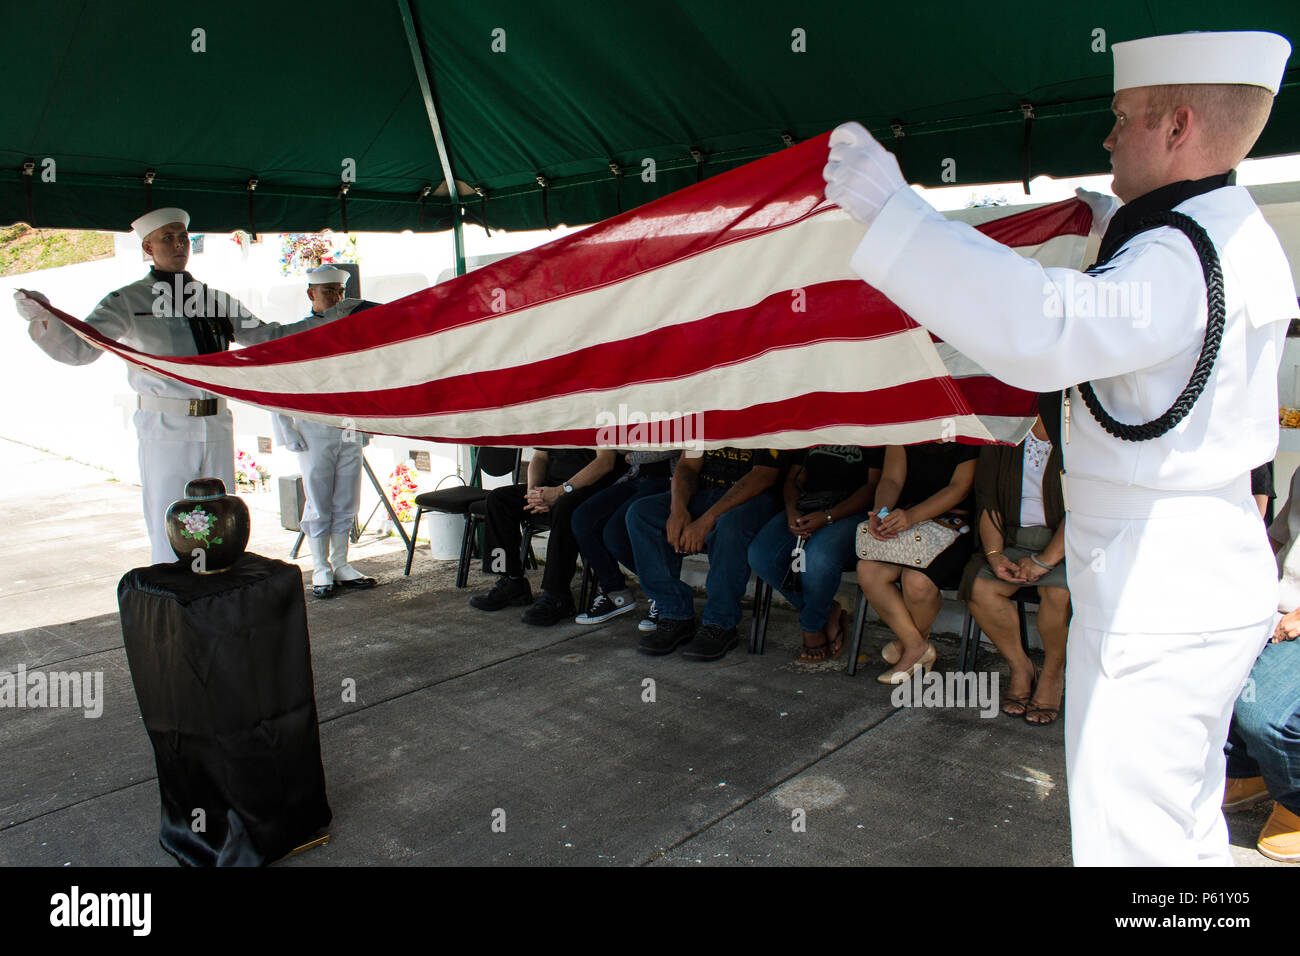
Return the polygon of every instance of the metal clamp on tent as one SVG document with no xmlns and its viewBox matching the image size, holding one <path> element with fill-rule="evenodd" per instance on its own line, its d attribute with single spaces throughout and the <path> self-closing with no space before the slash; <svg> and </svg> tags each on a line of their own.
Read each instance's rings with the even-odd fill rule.
<svg viewBox="0 0 1300 956">
<path fill-rule="evenodd" d="M 890 123 L 890 127 L 895 139 L 895 143 L 892 147 L 892 151 L 901 169 L 904 164 L 904 152 L 901 141 L 905 136 L 904 126 L 902 122 L 895 120 Z"/>
<path fill-rule="evenodd" d="M 153 208 L 151 192 L 152 186 L 157 172 L 152 168 L 148 168 L 144 174 L 143 181 L 145 192 L 145 213 L 151 212 Z"/>
<path fill-rule="evenodd" d="M 250 236 L 256 236 L 256 231 L 254 209 L 254 199 L 253 194 L 259 183 L 258 176 L 253 176 L 246 182 L 246 189 L 248 204 L 248 223 Z"/>
<path fill-rule="evenodd" d="M 347 202 L 346 197 L 351 185 L 345 181 L 340 184 L 338 196 L 340 200 L 342 224 L 342 232 L 348 233 L 347 212 Z"/>
<path fill-rule="evenodd" d="M 1024 118 L 1024 124 L 1022 148 L 1022 185 L 1027 196 L 1030 192 L 1030 144 L 1032 124 L 1035 117 L 1034 107 L 1031 103 L 1025 102 L 1020 105 L 1020 109 Z"/>
<path fill-rule="evenodd" d="M 481 223 L 487 237 L 491 236 L 486 217 L 486 191 L 484 187 L 476 185 L 471 188 L 480 197 L 480 211 Z"/>
<path fill-rule="evenodd" d="M 422 231 L 424 215 L 427 197 L 432 190 L 432 185 L 427 183 L 422 186 L 417 198 L 418 209 L 417 230 Z"/>
<path fill-rule="evenodd" d="M 22 166 L 22 175 L 24 178 L 26 198 L 27 216 L 28 225 L 34 222 L 33 212 L 33 205 L 32 184 L 34 177 L 35 161 L 32 159 L 27 159 Z"/>
<path fill-rule="evenodd" d="M 616 214 L 621 214 L 622 210 L 621 197 L 621 185 L 623 174 L 623 169 L 616 162 L 611 160 L 607 165 L 615 177 L 616 195 Z"/>
<path fill-rule="evenodd" d="M 541 195 L 543 216 L 548 231 L 552 228 L 549 220 L 548 199 L 549 183 L 545 176 L 540 173 L 536 175 L 536 182 L 541 186 Z"/>
<path fill-rule="evenodd" d="M 782 132 L 780 135 L 785 147 L 790 147 L 796 144 L 792 135 L 787 132 Z"/>
<path fill-rule="evenodd" d="M 696 164 L 696 174 L 697 182 L 702 181 L 703 169 L 706 160 L 704 155 L 699 149 L 692 147 L 689 152 Z"/>
</svg>

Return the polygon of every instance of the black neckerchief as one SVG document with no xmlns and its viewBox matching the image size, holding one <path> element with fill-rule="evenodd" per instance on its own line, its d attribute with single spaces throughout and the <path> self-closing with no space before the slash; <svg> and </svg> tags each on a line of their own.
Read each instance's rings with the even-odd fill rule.
<svg viewBox="0 0 1300 956">
<path fill-rule="evenodd" d="M 1091 273 L 1103 271 L 1107 262 L 1114 257 L 1129 239 L 1140 231 L 1138 227 L 1142 219 L 1156 212 L 1166 212 L 1194 197 L 1236 183 L 1236 171 L 1232 171 L 1200 179 L 1175 182 L 1151 191 L 1125 204 L 1112 216 L 1100 244 L 1097 262 L 1084 271 Z M 1059 446 L 1061 439 L 1061 414 L 1063 391 L 1040 394 L 1039 409 L 1052 443 Z"/>
<path fill-rule="evenodd" d="M 1153 190 L 1122 206 L 1113 216 L 1102 238 L 1098 254 L 1098 265 L 1107 262 L 1115 255 L 1128 239 L 1138 231 L 1138 225 L 1143 218 L 1155 212 L 1167 212 L 1191 198 L 1226 186 L 1235 185 L 1236 179 L 1235 169 L 1228 172 L 1193 181 L 1187 180 L 1176 182 Z"/>
<path fill-rule="evenodd" d="M 214 301 L 205 284 L 198 282 L 187 271 L 179 273 L 161 270 L 155 267 L 151 271 L 151 275 L 156 281 L 165 283 L 168 297 L 172 299 L 171 314 L 176 317 L 184 317 L 188 320 L 196 349 L 196 354 L 203 355 L 227 350 L 233 338 L 233 324 L 228 316 L 206 314 L 208 306 Z M 199 315 L 185 317 L 185 303 L 194 287 L 191 282 L 198 286 L 198 297 Z M 178 275 L 180 279 L 181 301 L 174 301 Z"/>
</svg>

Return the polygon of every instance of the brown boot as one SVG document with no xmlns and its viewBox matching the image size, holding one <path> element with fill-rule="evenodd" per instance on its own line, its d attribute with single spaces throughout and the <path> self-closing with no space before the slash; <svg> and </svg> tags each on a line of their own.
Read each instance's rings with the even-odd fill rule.
<svg viewBox="0 0 1300 956">
<path fill-rule="evenodd" d="M 1245 778 L 1227 778 L 1222 808 L 1224 813 L 1233 813 L 1243 811 L 1270 799 L 1269 793 L 1261 776 Z"/>
<path fill-rule="evenodd" d="M 1257 845 L 1259 852 L 1269 858 L 1277 861 L 1291 863 L 1300 863 L 1300 816 L 1286 808 L 1280 803 L 1275 803 L 1273 811 L 1261 832 Z"/>
</svg>

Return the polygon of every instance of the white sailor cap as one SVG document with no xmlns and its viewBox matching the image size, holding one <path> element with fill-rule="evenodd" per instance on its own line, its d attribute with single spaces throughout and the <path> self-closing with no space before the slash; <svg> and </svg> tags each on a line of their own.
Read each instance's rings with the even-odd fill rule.
<svg viewBox="0 0 1300 956">
<path fill-rule="evenodd" d="M 173 222 L 181 222 L 187 229 L 190 221 L 189 215 L 185 210 L 174 207 L 166 207 L 149 212 L 133 221 L 131 227 L 136 236 L 142 240 L 146 239 L 154 230 Z"/>
<path fill-rule="evenodd" d="M 307 274 L 308 285 L 316 285 L 337 283 L 346 285 L 351 275 L 347 271 L 326 265 L 322 265 L 311 270 Z"/>
<path fill-rule="evenodd" d="M 1144 86 L 1194 84 L 1236 84 L 1262 87 L 1277 95 L 1291 49 L 1290 43 L 1283 36 L 1266 32 L 1196 32 L 1150 37 L 1113 44 L 1115 91 Z"/>
</svg>

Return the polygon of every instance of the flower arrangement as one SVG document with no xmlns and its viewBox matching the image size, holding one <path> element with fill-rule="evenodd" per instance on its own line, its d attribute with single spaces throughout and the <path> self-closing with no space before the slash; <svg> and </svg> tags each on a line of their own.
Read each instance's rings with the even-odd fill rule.
<svg viewBox="0 0 1300 956">
<path fill-rule="evenodd" d="M 181 533 L 184 537 L 193 539 L 201 543 L 205 548 L 217 544 L 224 543 L 222 538 L 208 539 L 216 520 L 216 516 L 205 511 L 202 506 L 198 506 L 188 513 L 178 512 L 176 516 L 181 521 Z"/>
<path fill-rule="evenodd" d="M 264 486 L 269 476 L 269 470 L 254 459 L 252 455 L 240 448 L 236 453 L 235 466 L 235 473 L 236 483 L 241 486 Z"/>
<path fill-rule="evenodd" d="M 388 479 L 385 485 L 386 492 L 400 521 L 406 522 L 414 518 L 414 500 L 419 490 L 417 481 L 418 475 L 411 461 L 407 460 L 398 465 Z"/>
<path fill-rule="evenodd" d="M 355 234 L 340 235 L 334 234 L 285 233 L 281 241 L 281 275 L 302 275 L 311 269 L 323 264 L 348 263 L 359 263 L 357 252 L 357 238 Z"/>
</svg>

